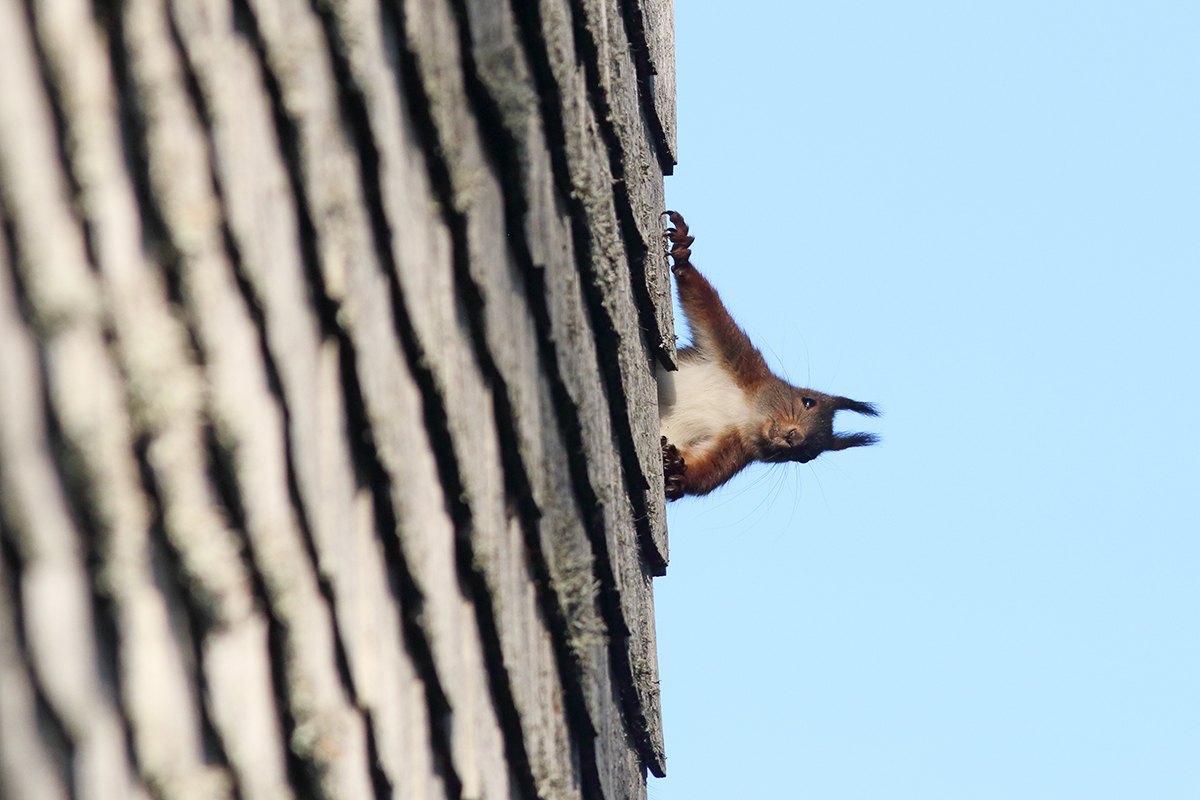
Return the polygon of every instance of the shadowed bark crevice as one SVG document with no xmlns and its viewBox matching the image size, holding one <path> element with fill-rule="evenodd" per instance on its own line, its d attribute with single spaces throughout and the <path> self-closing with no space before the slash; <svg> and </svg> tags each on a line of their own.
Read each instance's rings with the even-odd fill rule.
<svg viewBox="0 0 1200 800">
<path fill-rule="evenodd" d="M 411 572 L 401 546 L 392 497 L 394 487 L 378 453 L 358 378 L 356 352 L 353 342 L 347 334 L 340 335 L 341 374 L 347 420 L 347 436 L 359 485 L 372 491 L 375 529 L 384 557 L 389 589 L 401 612 L 403 640 L 423 686 L 430 728 L 430 741 L 435 771 L 445 780 L 448 796 L 453 800 L 461 798 L 461 780 L 454 769 L 450 736 L 452 709 L 437 674 L 433 650 L 422 624 L 425 600 Z"/>
<path fill-rule="evenodd" d="M 61 718 L 55 711 L 38 679 L 28 648 L 25 630 L 25 607 L 19 585 L 23 567 L 23 562 L 5 522 L 5 509 L 0 505 L 0 589 L 4 590 L 5 596 L 0 602 L 0 614 L 6 609 L 12 610 L 11 623 L 18 657 L 34 694 L 36 730 L 29 732 L 38 737 L 71 800 L 77 798 L 75 774 L 76 749 Z"/>
<path fill-rule="evenodd" d="M 580 57 L 588 87 L 588 96 L 609 158 L 614 204 L 632 280 L 632 287 L 641 330 L 649 331 L 657 329 L 653 300 L 650 296 L 646 276 L 650 254 L 637 225 L 634 204 L 630 196 L 629 183 L 638 179 L 627 174 L 626 165 L 631 160 L 614 123 L 621 115 L 609 102 L 602 78 L 602 59 L 607 49 L 596 41 L 596 32 L 592 30 L 583 0 L 568 0 L 572 11 L 576 50 Z M 643 35 L 640 45 L 636 40 L 630 42 L 630 54 L 635 66 L 644 122 L 657 121 L 657 113 L 653 106 L 653 98 L 649 93 L 649 63 Z M 625 0 L 618 0 L 628 30 L 630 17 L 641 18 L 634 4 Z M 652 147 L 659 160 L 664 174 L 670 174 L 672 168 L 656 144 Z M 652 132 L 656 143 L 662 138 L 661 128 Z M 639 509 L 637 495 L 630 494 L 635 503 L 635 511 Z M 651 545 L 647 550 L 647 556 L 656 549 Z M 636 463 L 636 450 L 632 456 Z M 642 93 L 643 83 L 647 91 Z"/>
<path fill-rule="evenodd" d="M 36 387 L 45 427 L 40 433 L 46 449 L 78 547 L 77 555 L 87 575 L 87 592 L 95 654 L 94 674 L 101 689 L 116 711 L 131 769 L 136 774 L 139 770 L 132 728 L 127 709 L 122 705 L 119 628 L 111 590 L 104 590 L 101 522 L 96 507 L 96 488 L 78 446 L 65 434 L 51 390 L 46 339 L 33 338 L 36 353 L 36 374 L 28 377 Z M 15 611 L 18 641 L 37 696 L 37 713 L 40 731 L 56 746 L 50 749 L 68 762 L 65 770 L 73 779 L 66 784 L 74 791 L 74 753 L 79 743 L 72 741 L 68 728 L 43 689 L 28 654 L 24 622 L 26 611 L 18 582 L 22 574 L 21 558 L 15 543 L 3 528 L 6 511 L 0 507 L 0 540 L 3 544 L 5 565 L 13 581 L 12 607 Z M 40 313 L 27 293 L 19 265 L 22 257 L 8 211 L 0 201 L 9 276 L 19 312 L 28 320 L 39 319 Z M 63 172 L 70 175 L 69 163 L 63 163 Z M 38 531 L 26 531 L 26 536 L 37 537 Z"/>
<path fill-rule="evenodd" d="M 587 209 L 580 192 L 576 190 L 567 156 L 569 145 L 562 115 L 556 106 L 562 101 L 542 32 L 543 24 L 538 3 L 513 2 L 524 47 L 538 90 L 556 184 L 570 214 L 576 263 L 580 266 L 585 309 L 590 318 L 597 343 L 597 372 L 602 376 L 625 479 L 640 540 L 649 536 L 647 489 L 629 477 L 641 472 L 629 417 L 638 411 L 629 407 L 617 358 L 603 358 L 603 354 L 616 352 L 620 335 L 613 318 L 605 309 L 605 301 L 598 284 L 598 270 L 593 260 L 595 249 Z M 601 587 L 602 612 L 609 631 L 612 666 L 617 678 L 628 732 L 645 754 L 651 751 L 645 727 L 633 724 L 642 714 L 631 664 L 628 639 L 629 629 L 624 617 L 605 532 L 604 513 L 609 513 L 592 490 L 587 474 L 585 451 L 578 439 L 581 427 L 576 420 L 563 426 L 573 457 L 570 463 L 576 484 L 581 486 L 579 497 L 589 521 L 588 527 L 595 553 L 596 575 Z M 594 74 L 598 55 L 586 27 L 581 23 L 582 8 L 574 8 L 576 47 L 590 48 L 592 56 L 583 58 L 593 98 L 599 91 L 599 74 Z M 609 124 L 610 136 L 606 138 L 611 156 L 616 135 Z M 597 109 L 597 117 L 604 120 L 608 110 L 606 105 Z M 643 555 L 655 550 L 642 544 Z M 624 228 L 626 245 L 632 239 Z M 533 307 L 545 307 L 544 301 Z M 620 192 L 619 183 L 613 192 Z"/>
<path fill-rule="evenodd" d="M 38 5 L 36 0 L 24 0 L 23 4 L 27 26 L 31 33 L 30 40 L 33 47 L 39 73 L 51 113 L 55 131 L 55 146 L 71 201 L 71 207 L 82 232 L 88 264 L 93 270 L 97 269 L 97 260 L 95 252 L 91 222 L 80 210 L 84 206 L 81 200 L 82 188 L 71 167 L 68 139 L 67 120 L 64 112 L 60 90 L 54 79 L 53 71 L 45 53 L 38 31 Z"/>
<path fill-rule="evenodd" d="M 0 744 L 4 756 L 29 752 L 30 787 L 62 783 L 71 798 L 135 794 L 165 800 L 195 791 L 246 800 L 506 797 L 523 800 L 644 800 L 646 770 L 661 767 L 649 573 L 660 569 L 661 499 L 646 461 L 648 365 L 657 355 L 657 269 L 644 205 L 661 201 L 661 174 L 638 136 L 658 137 L 649 72 L 670 46 L 657 25 L 670 8 L 642 12 L 634 0 L 408 0 L 348 5 L 327 0 L 192 0 L 62 3 L 16 0 L 0 27 L 0 58 L 12 79 L 0 105 L 30 122 L 0 131 L 0 216 L 18 312 L 3 315 L 20 346 L 0 403 L 22 422 L 0 479 L 0 623 L 15 614 L 6 668 L 20 686 L 21 747 Z"/>
</svg>

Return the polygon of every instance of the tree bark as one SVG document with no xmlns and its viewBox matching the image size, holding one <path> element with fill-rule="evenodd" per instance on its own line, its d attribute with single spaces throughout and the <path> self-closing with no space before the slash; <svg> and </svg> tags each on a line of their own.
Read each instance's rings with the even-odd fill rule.
<svg viewBox="0 0 1200 800">
<path fill-rule="evenodd" d="M 660 232 L 663 169 L 674 164 L 673 87 L 650 76 L 672 75 L 669 4 L 608 0 L 94 0 L 0 0 L 0 794 L 7 798 L 645 798 L 645 770 L 663 774 L 651 580 L 668 559 L 652 367 L 675 358 Z"/>
</svg>

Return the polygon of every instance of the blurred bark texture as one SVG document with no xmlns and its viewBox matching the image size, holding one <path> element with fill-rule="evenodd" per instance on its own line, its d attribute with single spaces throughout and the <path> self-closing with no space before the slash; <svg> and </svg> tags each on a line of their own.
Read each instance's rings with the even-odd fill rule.
<svg viewBox="0 0 1200 800">
<path fill-rule="evenodd" d="M 667 550 L 653 365 L 674 363 L 674 340 L 662 242 L 663 176 L 676 161 L 671 0 L 0 0 L 0 794 L 7 800 L 410 798 L 645 798 L 647 772 L 664 773 L 651 581 L 666 570 Z"/>
</svg>

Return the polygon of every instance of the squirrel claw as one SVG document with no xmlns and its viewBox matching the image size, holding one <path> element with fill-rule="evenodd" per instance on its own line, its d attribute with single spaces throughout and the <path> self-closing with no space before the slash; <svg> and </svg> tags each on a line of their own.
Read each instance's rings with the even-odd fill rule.
<svg viewBox="0 0 1200 800">
<path fill-rule="evenodd" d="M 684 494 L 683 482 L 687 467 L 677 448 L 668 442 L 664 435 L 661 440 L 663 454 L 664 476 L 664 486 L 666 498 L 670 500 L 680 499 Z"/>
</svg>

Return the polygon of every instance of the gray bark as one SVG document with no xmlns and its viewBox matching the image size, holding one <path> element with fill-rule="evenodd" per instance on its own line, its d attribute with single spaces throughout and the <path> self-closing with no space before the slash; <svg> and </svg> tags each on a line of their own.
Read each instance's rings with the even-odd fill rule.
<svg viewBox="0 0 1200 800">
<path fill-rule="evenodd" d="M 0 0 L 0 795 L 6 798 L 645 798 L 645 772 L 664 773 L 651 580 L 666 569 L 667 546 L 652 368 L 674 363 L 674 339 L 658 214 L 675 151 L 670 6 L 657 0 L 123 0 Z"/>
</svg>

